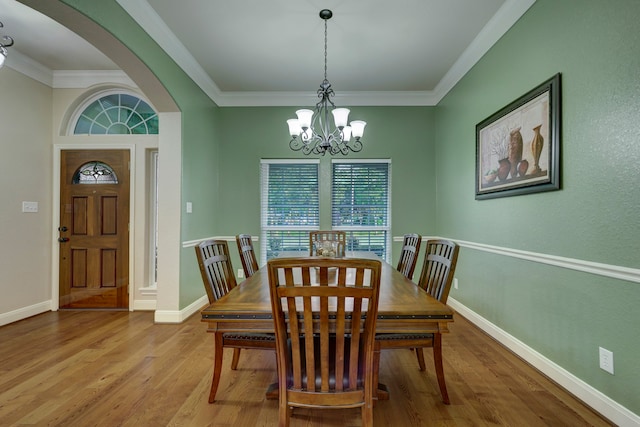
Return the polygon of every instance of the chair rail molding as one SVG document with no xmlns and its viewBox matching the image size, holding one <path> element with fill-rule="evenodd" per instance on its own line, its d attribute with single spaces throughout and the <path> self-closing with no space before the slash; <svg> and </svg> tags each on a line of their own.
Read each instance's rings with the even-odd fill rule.
<svg viewBox="0 0 640 427">
<path fill-rule="evenodd" d="M 423 236 L 423 241 L 431 239 L 446 239 L 454 241 L 464 248 L 496 254 L 555 266 L 626 281 L 640 283 L 640 269 L 595 262 L 565 257 L 496 246 L 444 237 L 428 236 Z M 402 242 L 402 236 L 394 236 L 393 242 Z"/>
<path fill-rule="evenodd" d="M 182 243 L 182 248 L 194 247 L 203 241 L 211 239 L 216 240 L 225 240 L 229 242 L 235 242 L 237 237 L 233 236 L 214 236 L 202 238 L 194 240 L 184 241 Z M 254 242 L 259 241 L 259 236 L 250 236 Z"/>
</svg>

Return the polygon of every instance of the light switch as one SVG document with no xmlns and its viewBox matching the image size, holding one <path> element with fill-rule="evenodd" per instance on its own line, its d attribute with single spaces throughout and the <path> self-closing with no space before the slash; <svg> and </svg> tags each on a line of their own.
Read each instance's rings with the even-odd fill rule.
<svg viewBox="0 0 640 427">
<path fill-rule="evenodd" d="M 192 213 L 192 202 L 186 202 L 186 213 Z"/>
<path fill-rule="evenodd" d="M 38 202 L 27 201 L 23 201 L 22 204 L 22 212 L 29 213 L 37 213 L 38 211 Z"/>
</svg>

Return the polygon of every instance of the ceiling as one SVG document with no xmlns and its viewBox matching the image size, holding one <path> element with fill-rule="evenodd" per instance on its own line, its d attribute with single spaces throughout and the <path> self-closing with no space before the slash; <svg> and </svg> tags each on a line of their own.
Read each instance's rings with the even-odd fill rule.
<svg viewBox="0 0 640 427">
<path fill-rule="evenodd" d="M 315 93 L 324 76 L 324 21 L 317 15 L 322 8 L 333 10 L 333 17 L 328 21 L 327 54 L 327 77 L 336 92 L 335 104 L 368 105 L 435 105 L 498 39 L 521 17 L 536 0 L 396 0 L 392 3 L 384 0 L 180 0 L 116 0 L 219 106 L 258 105 L 307 105 L 315 103 Z M 11 55 L 23 56 L 52 71 L 94 71 L 117 70 L 118 66 L 81 38 L 49 18 L 14 0 L 0 0 L 0 21 L 4 23 L 0 35 L 11 35 L 16 43 L 9 50 L 7 65 L 11 66 Z"/>
</svg>

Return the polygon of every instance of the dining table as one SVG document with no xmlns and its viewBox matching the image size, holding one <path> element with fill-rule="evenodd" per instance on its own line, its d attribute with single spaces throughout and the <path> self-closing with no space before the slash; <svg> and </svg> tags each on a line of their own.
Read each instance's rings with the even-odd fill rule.
<svg viewBox="0 0 640 427">
<path fill-rule="evenodd" d="M 440 302 L 403 275 L 386 261 L 382 261 L 376 333 L 449 333 L 448 324 L 454 320 L 454 310 Z M 275 333 L 269 289 L 268 270 L 266 265 L 240 283 L 227 294 L 201 310 L 201 320 L 208 324 L 207 332 L 264 333 Z M 373 252 L 346 251 L 345 258 L 365 258 L 378 257 Z M 381 400 L 388 399 L 388 392 L 383 384 L 380 384 L 376 393 L 376 399 Z M 277 398 L 277 385 L 271 385 L 267 393 L 267 398 Z M 281 253 L 279 257 L 296 256 L 309 256 L 306 252 Z"/>
</svg>

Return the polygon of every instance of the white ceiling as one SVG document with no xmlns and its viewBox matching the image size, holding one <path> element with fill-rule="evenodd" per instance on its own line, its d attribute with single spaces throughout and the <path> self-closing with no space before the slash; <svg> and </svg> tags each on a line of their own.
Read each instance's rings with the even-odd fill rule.
<svg viewBox="0 0 640 427">
<path fill-rule="evenodd" d="M 315 102 L 315 93 L 324 76 L 324 22 L 317 14 L 326 7 L 334 12 L 328 23 L 327 77 L 336 92 L 336 103 L 356 105 L 435 105 L 448 91 L 536 0 L 332 0 L 116 0 L 201 87 L 218 105 L 308 105 Z M 4 23 L 0 35 L 11 35 L 16 43 L 9 50 L 7 65 L 11 67 L 11 55 L 26 57 L 52 71 L 94 71 L 117 70 L 117 66 L 84 40 L 47 17 L 14 0 L 0 0 L 0 21 Z"/>
</svg>

